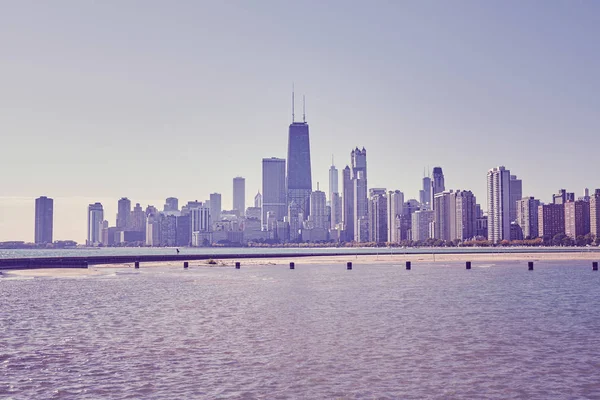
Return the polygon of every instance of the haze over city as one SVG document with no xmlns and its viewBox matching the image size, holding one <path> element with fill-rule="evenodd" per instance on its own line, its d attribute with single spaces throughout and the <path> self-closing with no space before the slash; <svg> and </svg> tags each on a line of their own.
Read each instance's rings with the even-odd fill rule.
<svg viewBox="0 0 600 400">
<path fill-rule="evenodd" d="M 246 206 L 261 187 L 261 158 L 286 156 L 288 126 L 291 121 L 290 95 L 293 81 L 298 95 L 307 95 L 307 120 L 311 128 L 312 184 L 326 191 L 332 154 L 340 172 L 350 161 L 350 151 L 358 146 L 369 150 L 369 186 L 403 190 L 407 198 L 418 198 L 424 167 L 443 166 L 447 189 L 471 189 L 485 205 L 487 170 L 504 164 L 523 181 L 523 193 L 547 201 L 561 187 L 582 196 L 584 187 L 600 188 L 595 159 L 600 140 L 599 102 L 598 5 L 591 2 L 572 7 L 570 3 L 395 2 L 366 5 L 309 2 L 293 5 L 270 1 L 258 4 L 164 3 L 71 2 L 39 3 L 24 1 L 4 4 L 0 22 L 3 57 L 0 67 L 0 130 L 4 139 L 0 148 L 0 240 L 33 240 L 34 198 L 45 195 L 55 199 L 54 239 L 85 241 L 88 203 L 103 202 L 107 220 L 114 221 L 119 197 L 161 208 L 166 197 L 175 196 L 182 202 L 207 199 L 211 192 L 222 193 L 223 208 L 231 208 L 231 178 L 242 174 L 246 179 Z"/>
</svg>

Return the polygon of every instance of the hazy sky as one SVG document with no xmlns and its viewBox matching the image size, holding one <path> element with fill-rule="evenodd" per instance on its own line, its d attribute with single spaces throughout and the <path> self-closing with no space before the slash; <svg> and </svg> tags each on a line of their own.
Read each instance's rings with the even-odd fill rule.
<svg viewBox="0 0 600 400">
<path fill-rule="evenodd" d="M 600 187 L 598 164 L 600 141 L 600 2 L 592 1 L 256 1 L 0 1 L 0 240 L 33 240 L 34 197 L 45 195 L 55 198 L 55 239 L 85 240 L 87 203 L 103 201 L 106 218 L 114 225 L 117 199 L 123 195 L 140 204 L 162 207 L 165 197 L 206 200 L 211 192 L 222 192 L 224 208 L 231 208 L 233 176 L 245 176 L 248 206 L 261 185 L 261 158 L 286 156 L 287 129 L 291 119 L 290 90 L 294 81 L 299 100 L 306 93 L 311 139 L 313 183 L 325 191 L 332 153 L 340 171 L 348 162 L 352 147 L 366 147 L 370 186 L 403 190 L 406 196 L 417 198 L 425 165 L 443 167 L 447 189 L 472 189 L 481 204 L 486 204 L 486 170 L 502 164 L 523 179 L 523 192 L 549 202 L 552 193 L 563 187 L 580 194 L 584 187 Z"/>
</svg>

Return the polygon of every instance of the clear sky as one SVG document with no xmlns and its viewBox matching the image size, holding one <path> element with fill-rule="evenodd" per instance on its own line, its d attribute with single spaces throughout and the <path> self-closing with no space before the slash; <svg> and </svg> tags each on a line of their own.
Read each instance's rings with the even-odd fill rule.
<svg viewBox="0 0 600 400">
<path fill-rule="evenodd" d="M 150 203 L 162 209 L 165 197 L 176 196 L 181 202 L 207 199 L 211 192 L 222 192 L 224 208 L 231 208 L 233 176 L 245 176 L 248 206 L 261 185 L 261 158 L 286 156 L 287 129 L 291 119 L 290 90 L 294 81 L 298 98 L 306 93 L 311 139 L 313 183 L 325 191 L 332 154 L 340 171 L 349 161 L 350 149 L 363 146 L 368 150 L 369 186 L 403 190 L 408 198 L 417 198 L 425 165 L 443 167 L 447 189 L 471 189 L 485 209 L 487 169 L 502 164 L 523 179 L 523 192 L 549 202 L 552 193 L 563 187 L 580 195 L 584 187 L 600 188 L 598 163 L 600 146 L 600 2 L 592 1 L 240 1 L 0 1 L 0 240 L 33 240 L 34 197 L 44 195 L 55 198 L 54 239 L 85 240 L 87 203 L 103 201 L 106 218 L 114 225 L 117 199 L 125 196 L 145 207 Z"/>
</svg>

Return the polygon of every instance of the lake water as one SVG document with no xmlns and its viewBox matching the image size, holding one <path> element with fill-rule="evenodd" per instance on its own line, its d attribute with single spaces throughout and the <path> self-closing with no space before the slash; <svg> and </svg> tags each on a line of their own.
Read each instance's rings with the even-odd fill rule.
<svg viewBox="0 0 600 400">
<path fill-rule="evenodd" d="M 81 278 L 13 278 L 10 274 L 0 278 L 0 398 L 29 399 L 125 399 L 238 398 L 249 399 L 324 398 L 361 399 L 384 398 L 421 399 L 425 398 L 568 399 L 600 399 L 600 272 L 592 272 L 590 263 L 567 264 L 556 262 L 537 263 L 533 272 L 523 263 L 474 264 L 469 272 L 460 264 L 414 264 L 411 272 L 396 264 L 356 265 L 348 272 L 344 264 L 304 265 L 299 259 L 293 272 L 286 266 L 199 267 L 193 262 L 189 271 L 163 268 L 132 270 L 108 270 L 106 275 Z"/>
</svg>

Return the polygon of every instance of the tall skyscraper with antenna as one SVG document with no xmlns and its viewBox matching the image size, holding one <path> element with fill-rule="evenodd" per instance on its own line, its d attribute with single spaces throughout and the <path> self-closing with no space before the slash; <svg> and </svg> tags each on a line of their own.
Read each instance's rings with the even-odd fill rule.
<svg viewBox="0 0 600 400">
<path fill-rule="evenodd" d="M 296 122 L 294 112 L 294 92 L 292 92 L 292 122 L 289 127 L 288 144 L 287 169 L 287 204 L 296 203 L 299 213 L 302 213 L 305 219 L 310 213 L 310 196 L 312 189 L 311 162 L 310 153 L 309 127 L 306 121 L 305 102 L 303 97 L 303 122 Z"/>
</svg>

